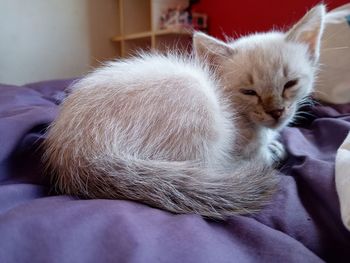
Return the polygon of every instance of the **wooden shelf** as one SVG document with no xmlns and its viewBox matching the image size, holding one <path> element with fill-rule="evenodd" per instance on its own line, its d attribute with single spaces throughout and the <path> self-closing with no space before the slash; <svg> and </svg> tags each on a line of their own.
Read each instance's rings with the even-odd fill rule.
<svg viewBox="0 0 350 263">
<path fill-rule="evenodd" d="M 114 41 L 131 40 L 136 39 L 148 37 L 151 37 L 153 33 L 151 32 L 139 32 L 141 33 L 137 33 L 121 36 L 117 36 L 112 38 L 113 42 Z"/>
<path fill-rule="evenodd" d="M 171 47 L 175 47 L 177 43 L 183 43 L 190 42 L 191 30 L 185 29 L 160 29 L 159 26 L 160 18 L 161 14 L 169 8 L 174 8 L 180 6 L 186 7 L 189 3 L 189 0 L 117 0 L 118 4 L 120 33 L 116 36 L 112 37 L 111 39 L 120 51 L 119 53 L 121 57 L 126 57 L 134 55 L 137 50 L 145 50 L 154 49 L 162 51 L 166 51 Z M 183 45 L 188 47 L 188 44 Z"/>
<path fill-rule="evenodd" d="M 188 29 L 173 30 L 171 29 L 164 29 L 162 30 L 158 30 L 153 33 L 157 36 L 164 35 L 192 35 L 192 31 Z"/>
<path fill-rule="evenodd" d="M 117 41 L 115 42 L 126 40 L 130 40 L 148 37 L 165 35 L 192 35 L 192 32 L 189 30 L 179 30 L 163 29 L 165 30 L 160 30 L 153 32 L 151 31 L 147 32 L 143 32 L 132 34 L 121 36 L 116 36 L 112 38 L 112 41 Z"/>
</svg>

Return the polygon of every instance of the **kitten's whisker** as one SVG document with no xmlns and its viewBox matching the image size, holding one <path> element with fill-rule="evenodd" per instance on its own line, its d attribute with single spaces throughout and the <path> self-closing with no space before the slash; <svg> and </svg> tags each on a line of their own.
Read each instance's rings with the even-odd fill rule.
<svg viewBox="0 0 350 263">
<path fill-rule="evenodd" d="M 304 117 L 305 119 L 304 115 L 311 116 L 311 117 L 315 117 L 315 115 L 313 113 L 302 111 L 299 112 L 294 115 L 297 117 Z"/>
<path fill-rule="evenodd" d="M 346 46 L 342 47 L 336 47 L 328 48 L 324 48 L 320 51 L 326 51 L 341 50 L 348 49 L 349 47 L 350 46 Z"/>
</svg>

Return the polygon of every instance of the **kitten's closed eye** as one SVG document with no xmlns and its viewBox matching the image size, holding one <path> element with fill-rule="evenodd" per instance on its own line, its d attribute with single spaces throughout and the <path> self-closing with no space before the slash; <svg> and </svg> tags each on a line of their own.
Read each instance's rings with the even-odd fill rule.
<svg viewBox="0 0 350 263">
<path fill-rule="evenodd" d="M 257 95 L 256 91 L 249 89 L 240 89 L 240 92 L 245 95 L 252 96 L 257 96 Z"/>
<path fill-rule="evenodd" d="M 295 86 L 298 82 L 298 80 L 296 79 L 292 80 L 291 80 L 285 83 L 284 88 L 285 89 L 291 88 L 291 87 Z"/>
</svg>

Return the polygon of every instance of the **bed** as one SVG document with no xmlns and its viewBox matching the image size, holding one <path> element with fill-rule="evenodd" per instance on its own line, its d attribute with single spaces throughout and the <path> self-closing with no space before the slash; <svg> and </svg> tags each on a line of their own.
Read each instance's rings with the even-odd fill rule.
<svg viewBox="0 0 350 263">
<path fill-rule="evenodd" d="M 312 108 L 307 109 L 302 122 L 293 127 L 286 128 L 281 135 L 289 155 L 287 160 L 280 169 L 280 189 L 268 206 L 258 214 L 250 216 L 234 216 L 225 221 L 210 221 L 195 215 L 176 215 L 138 203 L 124 200 L 81 200 L 68 196 L 58 195 L 51 190 L 49 176 L 44 176 L 40 164 L 41 153 L 40 144 L 45 138 L 45 130 L 57 114 L 58 106 L 67 93 L 67 88 L 75 80 L 55 80 L 20 86 L 0 85 L 0 262 L 323 262 L 348 262 L 350 255 L 350 234 L 341 221 L 338 197 L 335 188 L 334 172 L 336 151 L 344 140 L 350 128 L 350 104 L 332 105 L 319 104 Z"/>
</svg>

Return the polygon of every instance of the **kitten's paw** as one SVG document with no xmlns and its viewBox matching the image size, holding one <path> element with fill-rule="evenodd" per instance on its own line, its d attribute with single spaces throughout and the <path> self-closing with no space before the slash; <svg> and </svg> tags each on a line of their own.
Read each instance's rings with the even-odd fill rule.
<svg viewBox="0 0 350 263">
<path fill-rule="evenodd" d="M 276 140 L 273 140 L 268 146 L 270 153 L 270 163 L 272 164 L 277 163 L 286 159 L 287 155 L 287 154 L 283 145 L 283 144 Z"/>
</svg>

